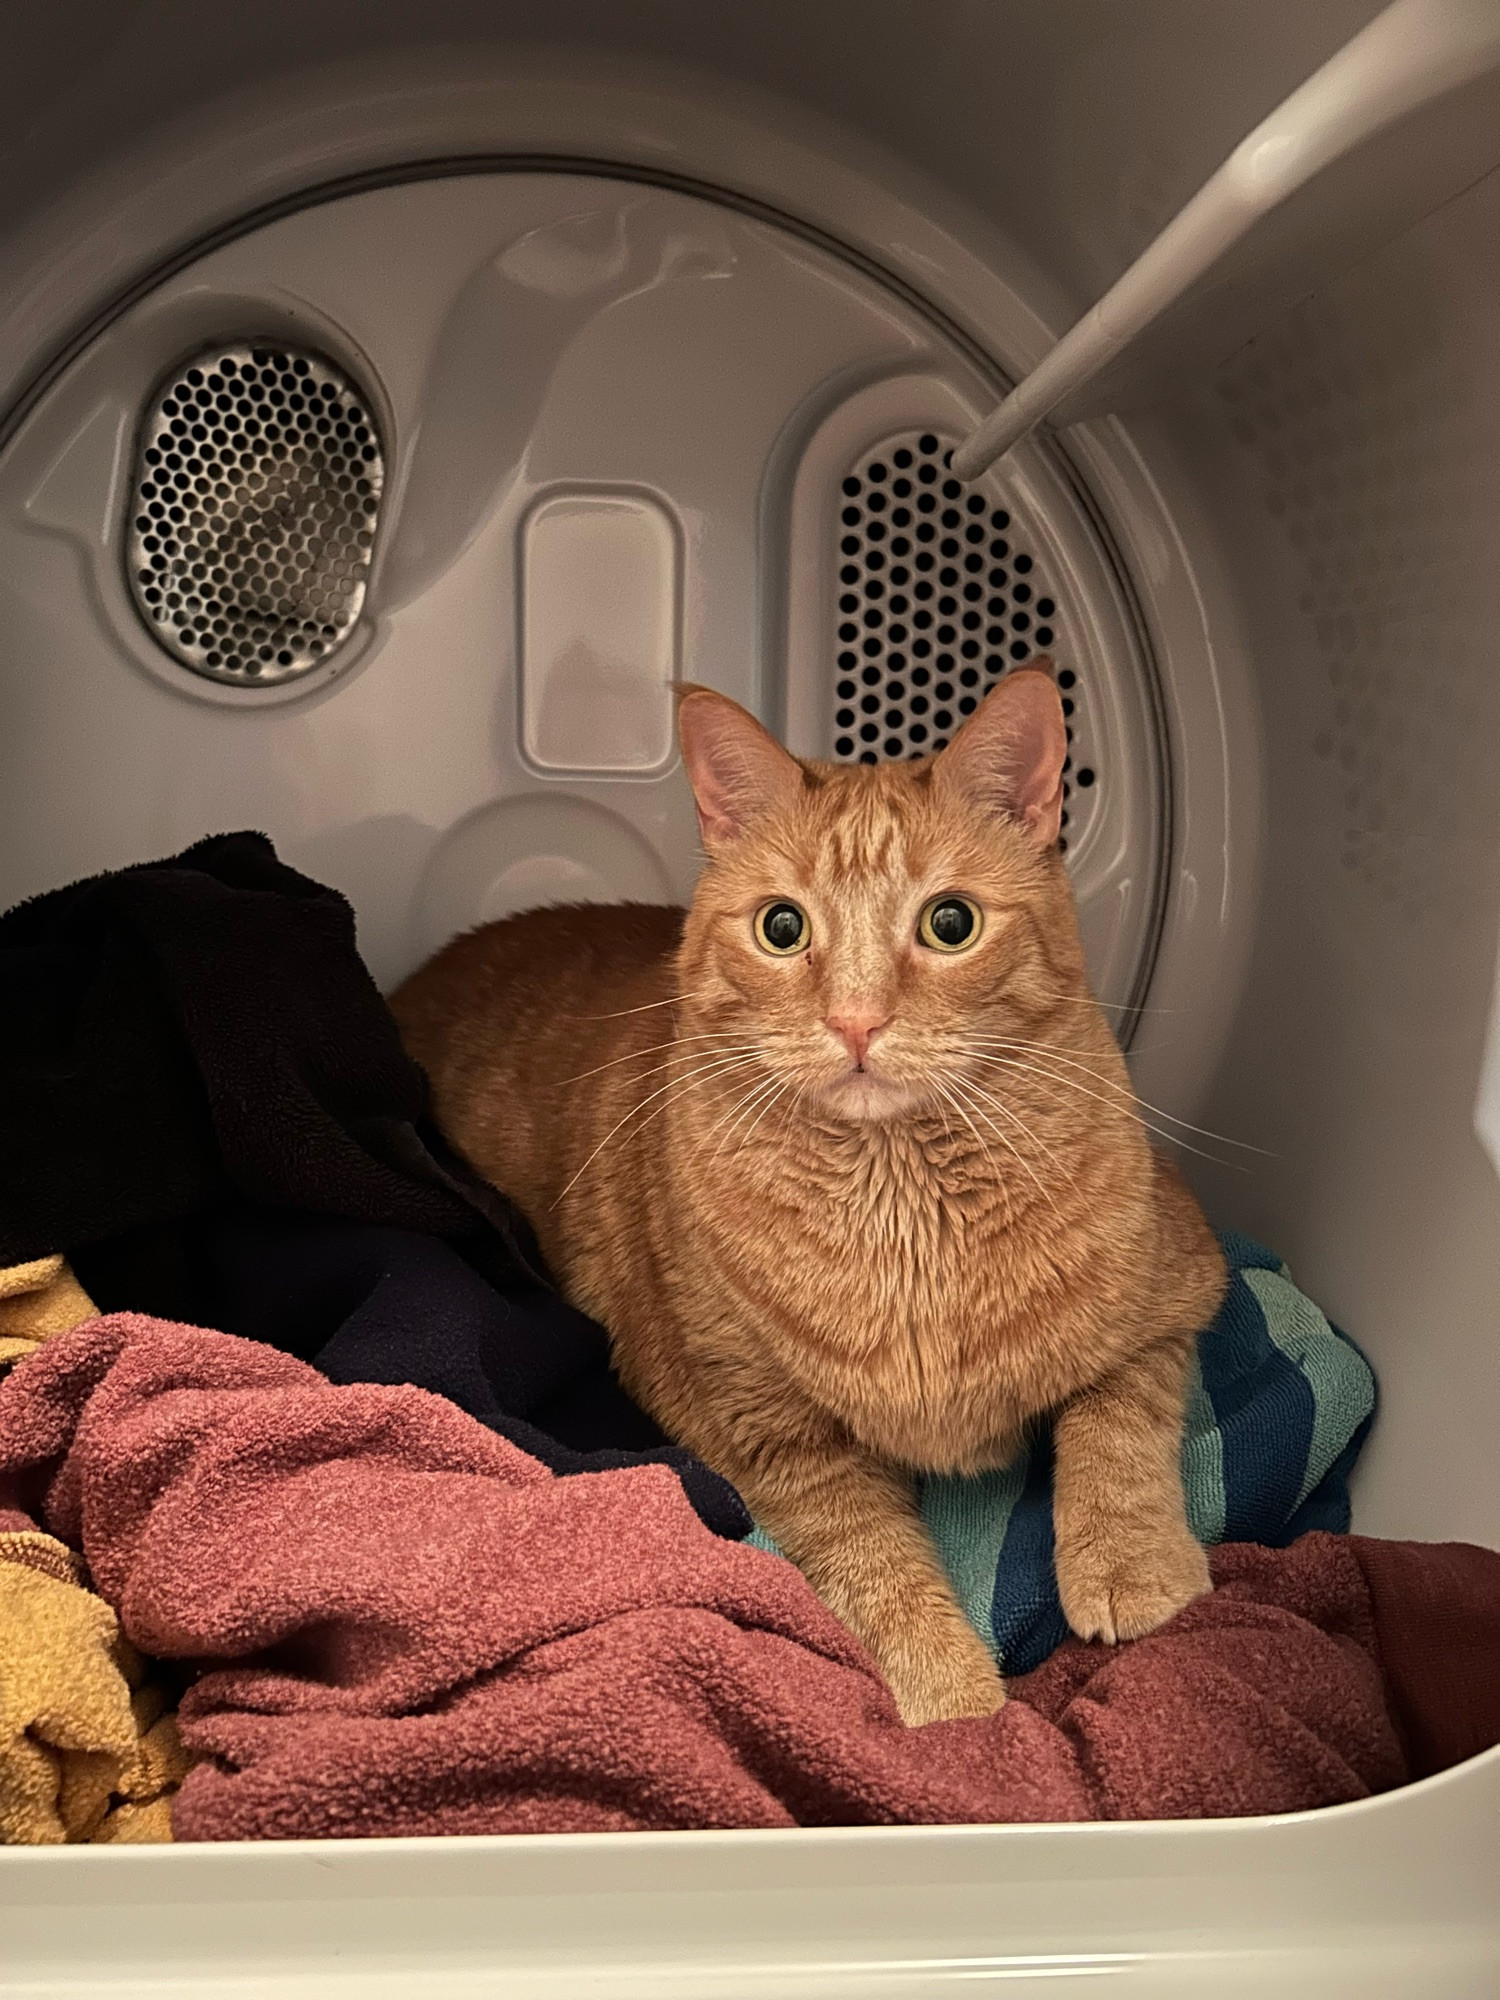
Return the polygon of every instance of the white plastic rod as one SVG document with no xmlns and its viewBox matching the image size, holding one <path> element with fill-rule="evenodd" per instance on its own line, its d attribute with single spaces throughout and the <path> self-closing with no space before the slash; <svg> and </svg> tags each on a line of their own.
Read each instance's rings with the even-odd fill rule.
<svg viewBox="0 0 1500 2000">
<path fill-rule="evenodd" d="M 974 478 L 1048 416 L 1065 423 L 1121 406 L 1144 390 L 1159 393 L 1187 363 L 1217 362 L 1337 267 L 1449 199 L 1500 163 L 1500 0 L 1395 0 L 1250 134 L 1157 238 L 953 455 L 954 474 Z"/>
</svg>

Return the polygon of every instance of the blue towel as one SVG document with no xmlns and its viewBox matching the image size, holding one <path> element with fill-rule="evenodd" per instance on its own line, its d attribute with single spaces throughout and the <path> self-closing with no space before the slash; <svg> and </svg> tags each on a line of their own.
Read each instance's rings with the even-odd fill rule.
<svg viewBox="0 0 1500 2000">
<path fill-rule="evenodd" d="M 1282 1261 L 1245 1236 L 1220 1236 L 1232 1276 L 1215 1322 L 1200 1336 L 1187 1407 L 1182 1464 L 1189 1522 L 1202 1542 L 1244 1541 L 1282 1548 L 1312 1528 L 1346 1533 L 1351 1519 L 1347 1480 L 1375 1416 L 1374 1375 L 1359 1349 L 1296 1288 Z M 1066 1637 L 1053 1560 L 1050 1433 L 1004 1470 L 974 1477 L 936 1476 L 920 1483 L 921 1509 L 962 1607 L 1007 1674 L 1022 1674 L 1041 1664 Z M 775 1553 L 775 1544 L 758 1528 L 750 1540 Z"/>
</svg>

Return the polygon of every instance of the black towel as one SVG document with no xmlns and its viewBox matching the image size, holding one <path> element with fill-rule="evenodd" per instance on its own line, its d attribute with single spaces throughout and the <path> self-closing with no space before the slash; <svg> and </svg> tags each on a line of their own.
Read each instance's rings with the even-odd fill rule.
<svg viewBox="0 0 1500 2000">
<path fill-rule="evenodd" d="M 82 1246 L 209 1206 L 231 1189 L 277 1205 L 432 1232 L 462 1232 L 485 1217 L 524 1259 L 524 1236 L 510 1207 L 436 1151 L 418 1127 L 427 1110 L 427 1087 L 356 949 L 353 910 L 342 896 L 281 864 L 263 834 L 239 833 L 207 838 L 173 859 L 125 869 L 40 896 L 0 917 L 0 1093 L 7 1141 L 0 1149 L 0 1266 Z"/>
<path fill-rule="evenodd" d="M 41 896 L 0 917 L 0 1267 L 64 1249 L 102 1310 L 139 1310 L 261 1337 L 314 1360 L 341 1381 L 414 1382 L 447 1395 L 561 1473 L 653 1459 L 673 1465 L 706 1525 L 734 1538 L 750 1521 L 732 1487 L 664 1438 L 613 1377 L 604 1330 L 555 1294 L 524 1216 L 449 1151 L 428 1121 L 427 1079 L 402 1048 L 395 1022 L 356 951 L 353 911 L 342 896 L 283 865 L 263 834 L 215 836 L 164 862 L 142 865 Z"/>
</svg>

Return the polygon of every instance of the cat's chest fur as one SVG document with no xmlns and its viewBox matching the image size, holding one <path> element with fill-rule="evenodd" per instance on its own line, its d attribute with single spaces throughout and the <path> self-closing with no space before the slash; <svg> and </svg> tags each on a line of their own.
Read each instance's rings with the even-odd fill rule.
<svg viewBox="0 0 1500 2000">
<path fill-rule="evenodd" d="M 1007 1187 L 986 1157 L 943 1136 L 897 1128 L 872 1128 L 745 1161 L 733 1187 L 707 1189 L 693 1206 L 706 1251 L 745 1315 L 747 1336 L 764 1343 L 799 1387 L 883 1457 L 930 1470 L 978 1470 L 1009 1458 L 1026 1421 L 1096 1376 L 1101 1363 L 1092 1313 L 1079 1311 L 1078 1267 L 1091 1257 L 1086 1220 L 1054 1196 L 1045 1201 L 1023 1178 L 1021 1192 Z M 758 1217 L 754 1231 L 742 1227 L 747 1212 Z"/>
</svg>

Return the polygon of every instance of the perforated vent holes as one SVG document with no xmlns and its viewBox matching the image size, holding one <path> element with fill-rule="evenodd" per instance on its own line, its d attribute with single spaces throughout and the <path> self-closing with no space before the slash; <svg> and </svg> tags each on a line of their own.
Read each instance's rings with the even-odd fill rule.
<svg viewBox="0 0 1500 2000">
<path fill-rule="evenodd" d="M 225 345 L 204 352 L 169 376 L 143 417 L 135 467 L 127 553 L 129 581 L 136 605 L 153 636 L 180 664 L 211 680 L 245 686 L 288 682 L 325 664 L 349 638 L 363 604 L 383 485 L 382 442 L 365 397 L 325 357 L 256 345 Z"/>
<path fill-rule="evenodd" d="M 839 762 L 922 756 L 942 748 L 1007 669 L 1057 647 L 1057 603 L 1031 552 L 1019 544 L 1011 514 L 981 482 L 961 482 L 948 471 L 952 442 L 930 431 L 894 436 L 863 457 L 843 479 L 838 521 L 833 750 Z M 1071 750 L 1065 771 L 1064 850 L 1078 792 L 1088 794 L 1098 778 L 1093 764 L 1073 768 L 1074 721 L 1082 695 L 1075 663 L 1056 659 Z"/>
<path fill-rule="evenodd" d="M 1389 913 L 1414 922 L 1445 911 L 1450 921 L 1472 922 L 1467 873 L 1453 857 L 1492 847 L 1500 830 L 1492 763 L 1500 712 L 1494 636 L 1500 628 L 1500 572 L 1494 560 L 1495 521 L 1500 515 L 1500 403 L 1490 356 L 1499 332 L 1490 261 L 1473 248 L 1500 242 L 1500 213 L 1491 194 L 1469 214 L 1487 233 L 1458 238 L 1451 269 L 1433 268 L 1436 222 L 1398 242 L 1324 294 L 1295 309 L 1221 370 L 1217 394 L 1261 501 L 1288 551 L 1319 690 L 1310 745 L 1322 768 L 1343 871 Z M 1456 208 L 1441 227 L 1455 233 L 1463 219 Z"/>
</svg>

